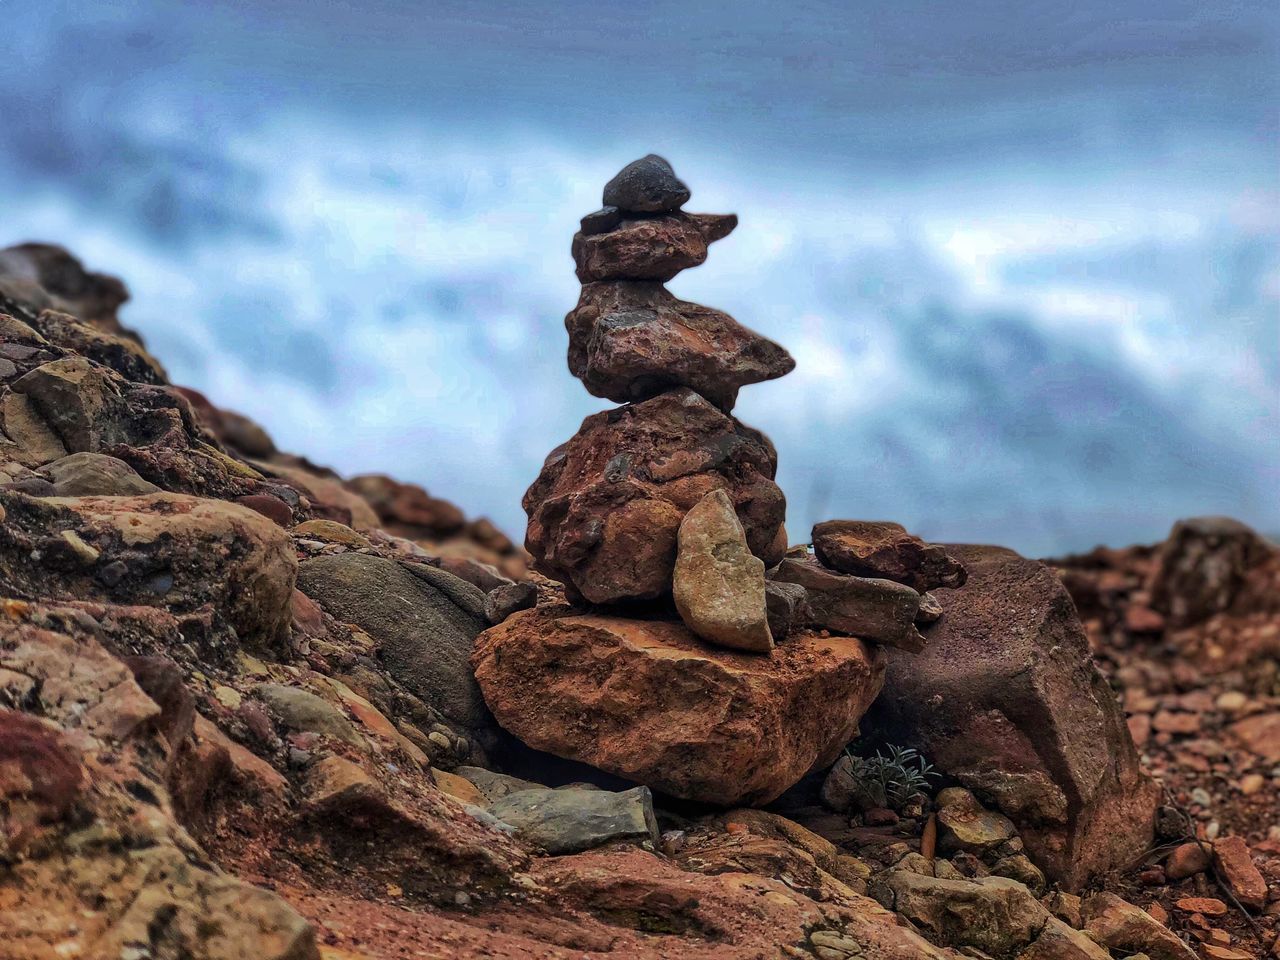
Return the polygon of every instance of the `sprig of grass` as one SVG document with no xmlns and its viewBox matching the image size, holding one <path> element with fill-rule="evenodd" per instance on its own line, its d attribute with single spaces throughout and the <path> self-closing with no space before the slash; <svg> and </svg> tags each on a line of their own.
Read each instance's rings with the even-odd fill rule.
<svg viewBox="0 0 1280 960">
<path fill-rule="evenodd" d="M 927 797 L 930 787 L 930 779 L 936 779 L 941 775 L 914 749 L 889 745 L 887 756 L 878 750 L 872 757 L 866 758 L 855 755 L 847 746 L 844 753 L 849 759 L 856 792 L 863 808 L 884 807 L 899 810 L 918 797 Z"/>
</svg>

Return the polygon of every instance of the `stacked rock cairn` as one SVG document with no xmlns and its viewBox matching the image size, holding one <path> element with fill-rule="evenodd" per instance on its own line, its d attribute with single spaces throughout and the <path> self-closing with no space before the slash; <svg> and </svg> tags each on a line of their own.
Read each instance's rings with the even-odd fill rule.
<svg viewBox="0 0 1280 960">
<path fill-rule="evenodd" d="M 883 682 L 884 660 L 879 643 L 919 651 L 925 642 L 920 631 L 941 613 L 926 591 L 964 582 L 964 569 L 938 546 L 924 543 L 895 524 L 832 520 L 814 528 L 813 545 L 787 549 L 784 494 L 775 482 L 778 455 L 767 437 L 731 416 L 740 387 L 787 375 L 796 365 L 786 350 L 716 309 L 677 299 L 663 284 L 707 258 L 708 246 L 736 228 L 736 215 L 684 213 L 691 192 L 663 158 L 651 154 L 626 166 L 604 188 L 602 209 L 584 217 L 571 245 L 582 295 L 566 319 L 569 369 L 592 394 L 623 405 L 586 418 L 576 435 L 552 452 L 522 501 L 529 518 L 526 545 L 537 571 L 562 584 L 570 610 L 521 613 L 481 638 L 474 661 L 481 686 L 499 721 L 527 743 L 680 795 L 719 802 L 771 800 L 817 762 L 832 762 Z M 717 775 L 669 776 L 637 746 L 610 748 L 605 704 L 578 704 L 585 733 L 549 733 L 546 704 L 536 708 L 502 685 L 544 677 L 546 699 L 575 699 L 568 689 L 554 690 L 553 670 L 569 670 L 564 653 L 536 663 L 534 634 L 547 646 L 555 617 L 558 638 L 570 630 L 590 632 L 599 663 L 610 644 L 629 651 L 679 648 L 679 656 L 714 675 L 707 683 L 774 671 L 777 698 L 815 715 L 822 729 L 767 731 L 802 744 L 789 766 L 729 796 Z M 778 705 L 749 704 L 750 696 L 733 693 L 724 705 L 746 728 L 794 723 Z M 630 718 L 643 727 L 645 710 L 655 713 L 654 730 L 688 704 L 647 700 Z M 703 745 L 714 744 L 724 731 L 703 730 Z M 814 699 L 844 695 L 845 703 L 822 705 Z M 527 676 L 514 677 L 517 647 Z"/>
</svg>

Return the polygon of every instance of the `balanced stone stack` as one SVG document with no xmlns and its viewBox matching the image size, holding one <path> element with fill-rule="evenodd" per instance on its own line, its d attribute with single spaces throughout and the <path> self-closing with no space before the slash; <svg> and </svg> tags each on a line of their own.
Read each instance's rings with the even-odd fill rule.
<svg viewBox="0 0 1280 960">
<path fill-rule="evenodd" d="M 548 604 L 517 614 L 480 636 L 473 659 L 481 690 L 499 722 L 530 746 L 589 764 L 676 796 L 728 805 L 769 802 L 814 767 L 831 764 L 882 685 L 885 658 L 880 643 L 918 650 L 924 642 L 917 626 L 937 617 L 919 591 L 963 581 L 960 565 L 891 524 L 825 532 L 818 557 L 787 554 L 784 495 L 775 482 L 777 454 L 767 437 L 731 416 L 740 387 L 786 375 L 795 365 L 787 351 L 720 311 L 674 298 L 662 283 L 706 259 L 708 245 L 734 230 L 736 216 L 682 212 L 690 192 L 665 160 L 652 154 L 625 167 L 604 189 L 604 209 L 584 217 L 571 247 L 583 292 L 567 319 L 569 367 L 591 393 L 625 405 L 587 418 L 575 436 L 553 451 L 522 501 L 529 517 L 526 546 L 538 570 L 563 584 L 568 604 Z"/>
</svg>

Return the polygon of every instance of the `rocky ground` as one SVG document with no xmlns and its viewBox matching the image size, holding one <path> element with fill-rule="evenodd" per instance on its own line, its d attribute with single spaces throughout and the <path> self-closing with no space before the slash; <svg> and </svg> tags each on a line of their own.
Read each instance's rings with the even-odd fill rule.
<svg viewBox="0 0 1280 960">
<path fill-rule="evenodd" d="M 772 443 L 731 415 L 740 388 L 790 372 L 788 353 L 715 309 L 674 299 L 662 285 L 735 227 L 735 216 L 684 213 L 691 192 L 657 156 L 624 168 L 572 244 L 583 296 L 566 319 L 571 373 L 620 407 L 589 418 L 549 459 L 526 495 L 526 553 L 494 527 L 415 486 L 377 475 L 346 478 L 278 449 L 259 426 L 176 384 L 117 317 L 127 290 L 54 246 L 0 250 L 0 958 L 224 958 L 579 957 L 1070 960 L 1280 957 L 1280 550 L 1244 527 L 1221 518 L 1185 521 L 1159 546 L 1104 551 L 1042 564 L 998 548 L 927 544 L 893 523 L 829 520 L 789 547 Z"/>
</svg>

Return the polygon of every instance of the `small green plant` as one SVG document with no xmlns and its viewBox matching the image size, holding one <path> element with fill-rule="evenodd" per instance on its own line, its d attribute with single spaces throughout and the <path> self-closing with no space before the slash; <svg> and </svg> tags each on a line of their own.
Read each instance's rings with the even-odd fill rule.
<svg viewBox="0 0 1280 960">
<path fill-rule="evenodd" d="M 872 757 L 866 758 L 855 755 L 846 746 L 845 755 L 850 763 L 850 775 L 853 782 L 855 803 L 863 809 L 884 808 L 899 810 L 918 797 L 927 797 L 930 787 L 929 780 L 938 778 L 939 774 L 916 750 L 889 745 L 887 756 L 878 750 Z"/>
</svg>

